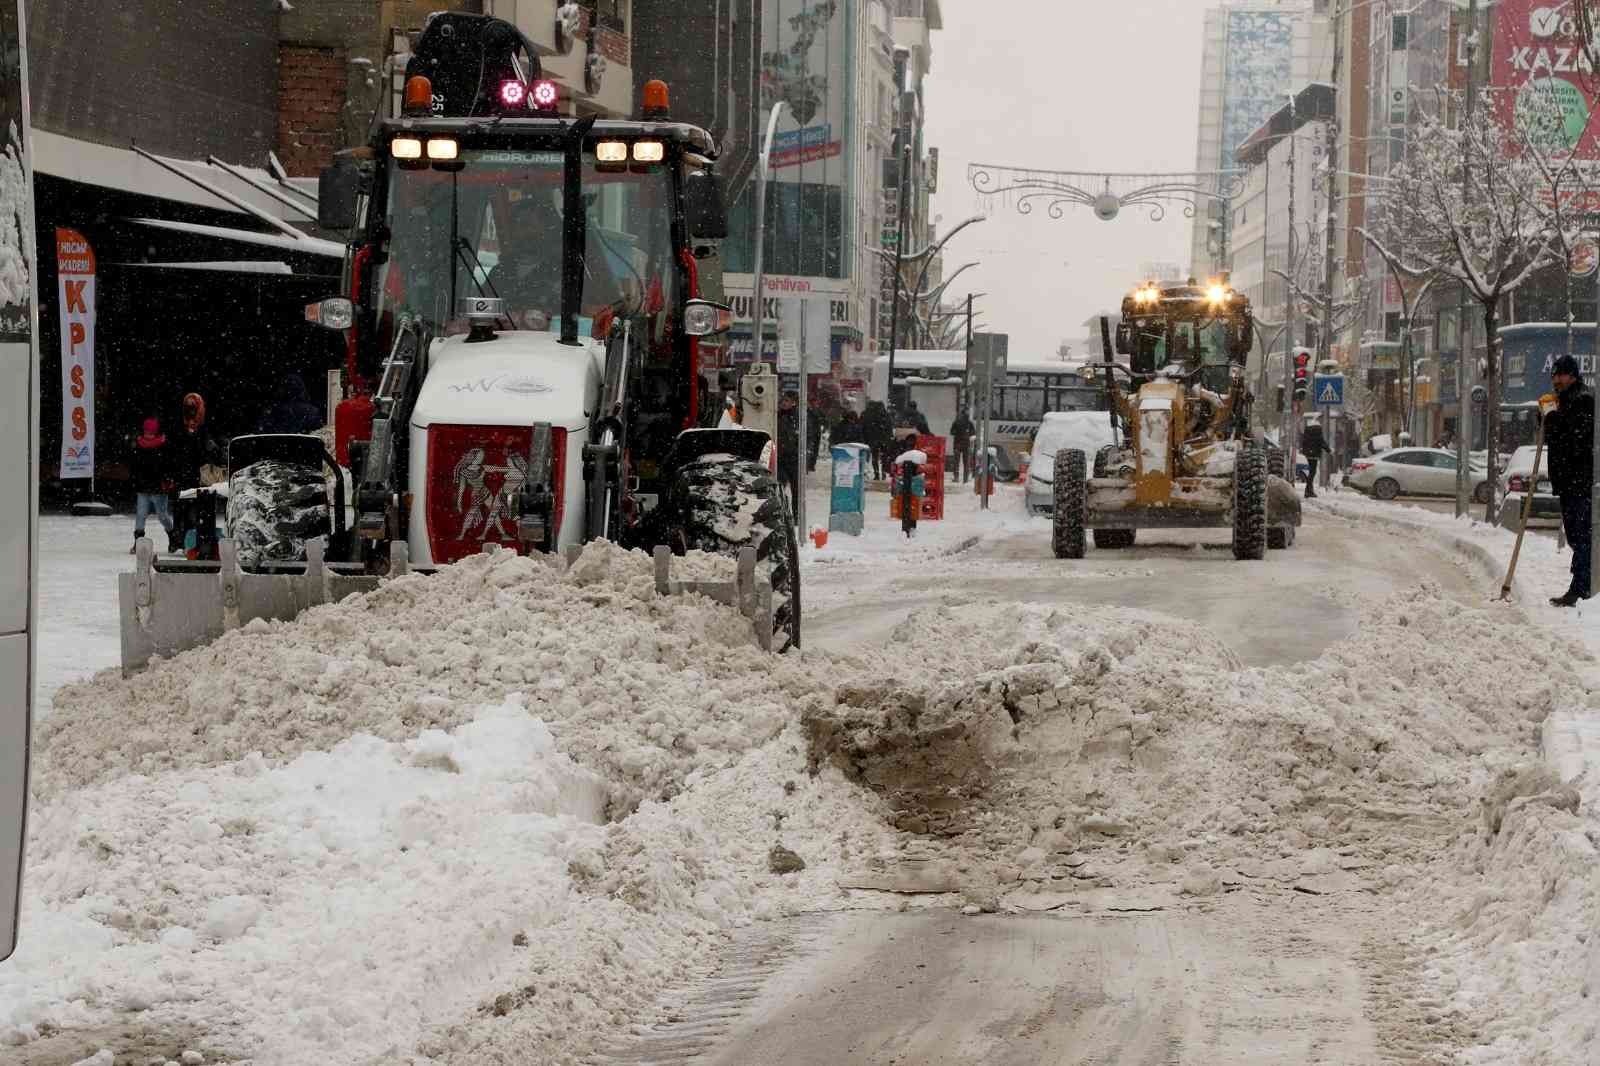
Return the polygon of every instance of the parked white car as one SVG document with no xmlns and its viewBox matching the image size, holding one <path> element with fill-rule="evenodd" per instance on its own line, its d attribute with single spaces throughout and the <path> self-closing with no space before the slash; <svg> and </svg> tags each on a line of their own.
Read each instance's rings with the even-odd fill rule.
<svg viewBox="0 0 1600 1066">
<path fill-rule="evenodd" d="M 1391 500 L 1399 496 L 1454 496 L 1456 491 L 1457 458 L 1454 452 L 1435 448 L 1396 448 L 1375 456 L 1359 458 L 1353 461 L 1344 485 L 1383 500 Z M 1487 502 L 1489 491 L 1486 468 L 1469 459 L 1469 471 L 1473 481 L 1473 500 Z"/>
<path fill-rule="evenodd" d="M 1503 525 L 1515 529 L 1520 524 L 1524 498 L 1531 488 L 1533 495 L 1529 524 L 1561 523 L 1561 511 L 1559 498 L 1553 494 L 1547 466 L 1548 452 L 1540 457 L 1540 467 L 1536 484 L 1530 484 L 1535 449 L 1532 445 L 1519 447 L 1509 459 L 1500 481 L 1505 504 L 1501 512 Z"/>
<path fill-rule="evenodd" d="M 1091 471 L 1096 453 L 1103 447 L 1115 443 L 1108 412 L 1075 411 L 1046 413 L 1035 438 L 1029 463 L 1024 496 L 1026 512 L 1030 515 L 1053 514 L 1054 497 L 1053 478 L 1055 456 L 1060 447 L 1085 451 Z"/>
</svg>

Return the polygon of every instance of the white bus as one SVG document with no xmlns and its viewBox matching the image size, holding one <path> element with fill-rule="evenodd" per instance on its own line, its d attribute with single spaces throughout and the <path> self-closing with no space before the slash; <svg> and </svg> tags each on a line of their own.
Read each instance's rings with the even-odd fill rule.
<svg viewBox="0 0 1600 1066">
<path fill-rule="evenodd" d="M 1052 360 L 1008 360 L 1006 373 L 995 383 L 989 412 L 991 443 L 1005 446 L 1019 459 L 1027 454 L 1044 414 L 1053 411 L 1106 411 L 1106 396 L 1102 372 L 1081 364 Z M 946 436 L 958 413 L 967 403 L 965 350 L 907 350 L 894 353 L 894 409 L 914 400 L 934 433 Z M 867 399 L 889 402 L 889 356 L 881 355 L 874 360 Z M 981 409 L 972 409 L 974 419 L 981 418 Z"/>
</svg>

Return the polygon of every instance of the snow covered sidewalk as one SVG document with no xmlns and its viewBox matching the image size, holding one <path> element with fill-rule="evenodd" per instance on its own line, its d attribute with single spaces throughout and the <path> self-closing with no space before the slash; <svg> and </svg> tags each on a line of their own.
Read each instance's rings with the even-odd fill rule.
<svg viewBox="0 0 1600 1066">
<path fill-rule="evenodd" d="M 1476 1045 L 1462 1060 L 1474 1064 L 1566 1064 L 1600 1062 L 1600 1031 L 1590 997 L 1600 977 L 1600 631 L 1600 599 L 1568 610 L 1549 606 L 1547 599 L 1567 589 L 1571 556 L 1553 537 L 1525 536 L 1509 610 L 1537 624 L 1555 659 L 1548 664 L 1525 663 L 1524 673 L 1576 681 L 1581 693 L 1547 714 L 1529 707 L 1529 727 L 1535 731 L 1544 763 L 1495 766 L 1483 804 L 1484 831 L 1480 839 L 1457 841 L 1449 860 L 1480 875 L 1472 890 L 1440 895 L 1433 886 L 1416 886 L 1413 899 L 1419 914 L 1434 914 L 1423 938 L 1434 958 L 1434 978 L 1466 1015 L 1478 1021 Z M 1308 505 L 1311 510 L 1380 527 L 1401 528 L 1454 541 L 1483 569 L 1485 601 L 1497 597 L 1516 535 L 1483 522 L 1344 494 Z M 1513 677 L 1490 675 L 1482 683 L 1511 697 Z M 1468 672 L 1478 665 L 1463 655 L 1459 668 Z"/>
</svg>

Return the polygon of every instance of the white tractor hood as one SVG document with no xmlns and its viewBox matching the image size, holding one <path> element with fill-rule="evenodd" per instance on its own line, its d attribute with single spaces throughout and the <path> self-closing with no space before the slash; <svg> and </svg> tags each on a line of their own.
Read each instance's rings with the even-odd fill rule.
<svg viewBox="0 0 1600 1066">
<path fill-rule="evenodd" d="M 412 427 L 422 429 L 434 424 L 503 425 L 527 426 L 538 421 L 575 431 L 587 429 L 603 372 L 604 349 L 588 337 L 575 346 L 562 345 L 553 332 L 503 332 L 493 339 L 469 344 L 464 336 L 449 338 L 433 343 L 426 375 L 411 417 Z"/>
</svg>

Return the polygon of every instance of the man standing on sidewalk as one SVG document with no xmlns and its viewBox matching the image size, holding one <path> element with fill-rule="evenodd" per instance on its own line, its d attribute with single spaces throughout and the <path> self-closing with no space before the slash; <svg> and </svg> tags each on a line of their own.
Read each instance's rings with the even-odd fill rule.
<svg viewBox="0 0 1600 1066">
<path fill-rule="evenodd" d="M 1560 500 L 1565 536 L 1573 552 L 1571 584 L 1566 592 L 1550 601 L 1553 606 L 1570 607 L 1591 596 L 1591 498 L 1593 479 L 1594 396 L 1582 378 L 1577 360 L 1572 355 L 1563 355 L 1554 362 L 1551 373 L 1556 396 L 1555 407 L 1545 415 L 1545 436 L 1552 489 Z"/>
<path fill-rule="evenodd" d="M 1308 499 L 1317 497 L 1314 488 L 1317 477 L 1319 462 L 1328 451 L 1321 425 L 1316 422 L 1311 422 L 1302 431 L 1300 447 L 1308 465 L 1308 474 L 1304 496 Z"/>
</svg>

